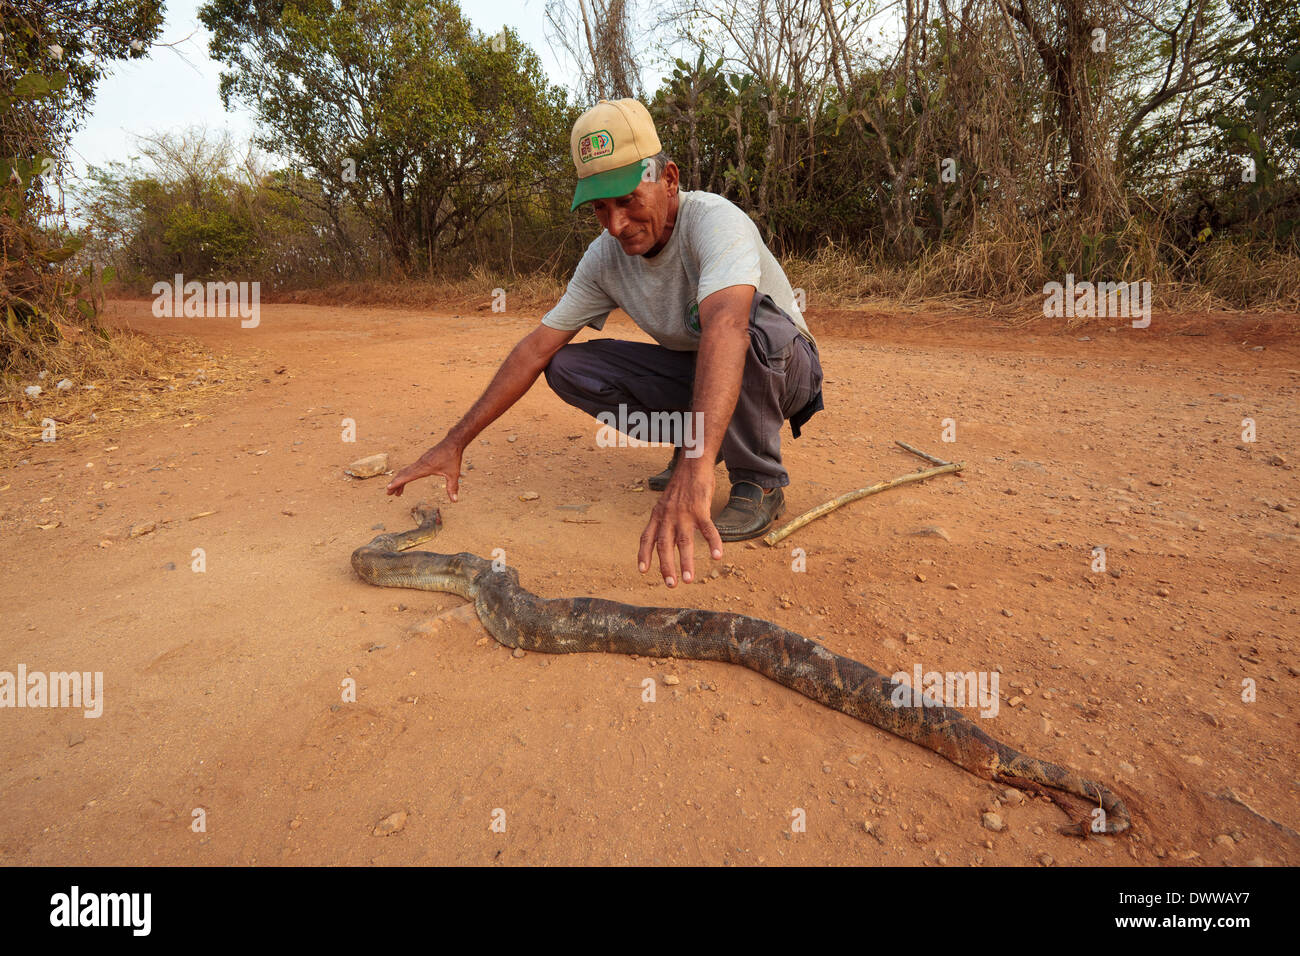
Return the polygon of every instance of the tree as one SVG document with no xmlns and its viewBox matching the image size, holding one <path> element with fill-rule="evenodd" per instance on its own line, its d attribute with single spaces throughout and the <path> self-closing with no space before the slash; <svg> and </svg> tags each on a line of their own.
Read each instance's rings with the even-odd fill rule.
<svg viewBox="0 0 1300 956">
<path fill-rule="evenodd" d="M 588 101 L 637 97 L 641 95 L 640 67 L 632 25 L 634 11 L 632 0 L 546 0 L 545 11 L 548 36 L 553 45 L 558 43 L 575 63 L 579 78 L 578 87 Z"/>
<path fill-rule="evenodd" d="M 162 26 L 162 0 L 45 0 L 23 3 L 0 0 L 0 306 L 4 313 L 0 331 L 0 358 L 9 366 L 37 341 L 58 339 L 61 322 L 94 320 L 94 301 L 79 278 L 63 278 L 61 265 L 80 248 L 59 222 L 46 222 L 58 209 L 54 201 L 54 187 L 73 132 L 85 116 L 97 83 L 115 60 L 144 54 Z"/>
<path fill-rule="evenodd" d="M 220 80 L 223 100 L 244 102 L 260 119 L 259 145 L 287 157 L 294 168 L 318 180 L 329 196 L 348 196 L 381 230 L 401 271 L 433 267 L 439 252 L 459 246 L 486 215 L 548 188 L 567 163 L 567 137 L 570 115 L 563 92 L 548 83 L 536 56 L 509 31 L 491 38 L 472 31 L 454 0 L 361 0 L 337 4 L 328 0 L 304 0 L 292 5 L 272 0 L 208 0 L 199 17 L 212 33 L 211 54 L 229 67 Z"/>
</svg>

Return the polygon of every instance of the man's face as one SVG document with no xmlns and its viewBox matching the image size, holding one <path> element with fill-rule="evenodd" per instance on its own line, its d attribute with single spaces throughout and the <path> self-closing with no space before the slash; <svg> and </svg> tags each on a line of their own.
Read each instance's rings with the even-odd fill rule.
<svg viewBox="0 0 1300 956">
<path fill-rule="evenodd" d="M 593 200 L 591 205 L 601 226 L 619 241 L 624 253 L 630 255 L 642 255 L 658 252 L 666 243 L 670 233 L 669 220 L 677 193 L 679 169 L 670 161 L 656 182 L 642 181 L 634 192 L 622 197 Z"/>
</svg>

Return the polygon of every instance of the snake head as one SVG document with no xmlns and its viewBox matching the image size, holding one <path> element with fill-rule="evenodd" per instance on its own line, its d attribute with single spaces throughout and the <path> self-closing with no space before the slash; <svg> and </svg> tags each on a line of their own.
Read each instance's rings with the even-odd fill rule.
<svg viewBox="0 0 1300 956">
<path fill-rule="evenodd" d="M 442 526 L 442 521 L 439 508 L 426 502 L 420 502 L 413 507 L 410 512 L 413 519 L 417 521 L 420 528 L 440 530 Z"/>
</svg>

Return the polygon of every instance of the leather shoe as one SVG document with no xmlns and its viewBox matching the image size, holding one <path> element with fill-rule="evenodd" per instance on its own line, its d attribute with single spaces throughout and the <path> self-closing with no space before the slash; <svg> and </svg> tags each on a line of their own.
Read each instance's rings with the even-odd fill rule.
<svg viewBox="0 0 1300 956">
<path fill-rule="evenodd" d="M 722 541 L 729 542 L 748 540 L 762 535 L 776 519 L 780 518 L 785 511 L 783 490 L 779 487 L 766 491 L 751 481 L 740 481 L 732 485 L 730 501 L 714 522 Z"/>
</svg>

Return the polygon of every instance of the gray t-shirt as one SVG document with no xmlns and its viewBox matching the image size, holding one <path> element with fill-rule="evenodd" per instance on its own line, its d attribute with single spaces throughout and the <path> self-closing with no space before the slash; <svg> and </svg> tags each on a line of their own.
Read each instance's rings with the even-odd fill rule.
<svg viewBox="0 0 1300 956">
<path fill-rule="evenodd" d="M 610 311 L 619 306 L 661 346 L 678 351 L 698 351 L 700 336 L 698 303 L 717 291 L 735 285 L 749 285 L 770 296 L 777 306 L 791 317 L 802 334 L 813 342 L 785 273 L 762 240 L 755 224 L 741 209 L 722 196 L 702 191 L 681 191 L 675 227 L 664 249 L 652 258 L 624 253 L 618 241 L 605 230 L 589 245 L 559 303 L 542 318 L 542 324 L 567 332 L 588 325 L 601 330 Z"/>
</svg>

